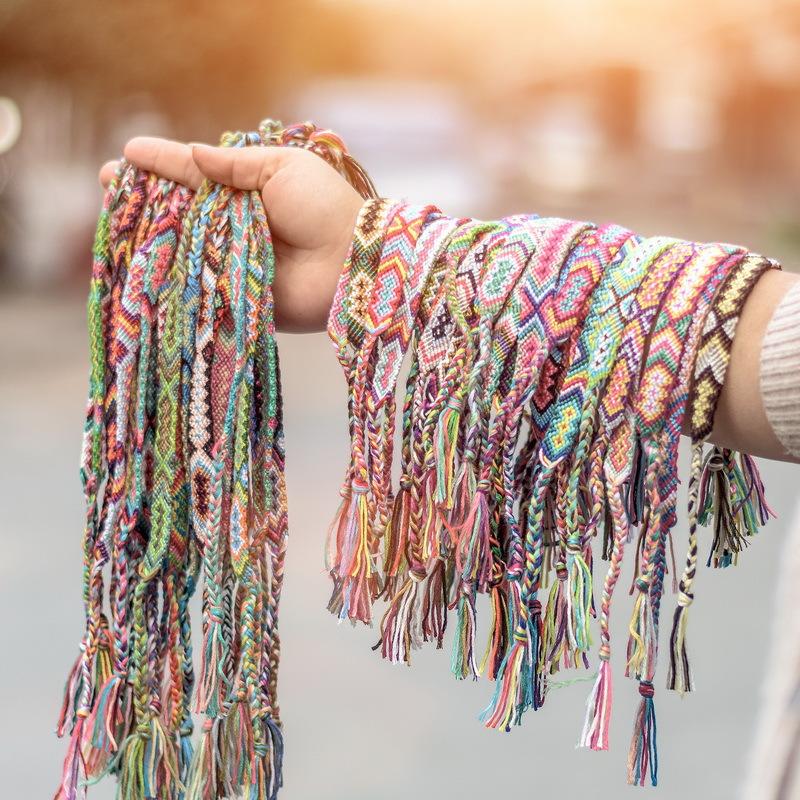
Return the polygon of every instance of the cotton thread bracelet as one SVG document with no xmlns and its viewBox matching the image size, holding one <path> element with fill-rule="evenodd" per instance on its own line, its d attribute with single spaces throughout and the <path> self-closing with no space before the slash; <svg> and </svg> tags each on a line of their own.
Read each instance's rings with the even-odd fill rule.
<svg viewBox="0 0 800 800">
<path fill-rule="evenodd" d="M 634 424 L 640 444 L 644 466 L 639 472 L 639 485 L 632 487 L 631 492 L 643 497 L 642 525 L 637 548 L 639 567 L 634 586 L 637 592 L 629 629 L 627 674 L 638 680 L 641 700 L 635 721 L 628 761 L 628 781 L 642 786 L 649 771 L 652 784 L 656 786 L 658 775 L 653 680 L 657 656 L 658 614 L 665 564 L 663 556 L 669 531 L 668 516 L 663 513 L 662 493 L 665 473 L 669 471 L 677 441 L 667 429 L 667 414 L 694 319 L 704 294 L 710 300 L 730 261 L 730 248 L 714 245 L 702 245 L 672 286 L 656 320 L 637 400 L 637 414 Z"/>
<path fill-rule="evenodd" d="M 545 675 L 559 664 L 579 664 L 592 594 L 580 594 L 580 570 L 566 570 L 566 561 L 581 554 L 590 570 L 589 543 L 604 522 L 608 527 L 615 516 L 625 523 L 613 537 L 607 532 L 612 587 L 622 560 L 611 544 L 627 538 L 630 522 L 654 516 L 641 558 L 648 581 L 647 597 L 657 621 L 676 484 L 672 464 L 703 320 L 719 285 L 737 270 L 737 250 L 669 240 L 642 252 L 642 241 L 622 228 L 607 232 L 614 243 L 594 266 L 589 255 L 600 248 L 591 227 L 576 235 L 564 258 L 562 278 L 564 304 L 572 291 L 578 302 L 565 308 L 566 323 L 549 337 L 543 352 L 534 347 L 521 356 L 509 337 L 511 305 L 494 318 L 491 330 L 493 360 L 485 368 L 487 332 L 465 317 L 463 300 L 447 306 L 442 290 L 421 307 L 430 309 L 411 345 L 412 358 L 404 416 L 404 463 L 418 465 L 404 471 L 393 521 L 404 520 L 404 502 L 428 457 L 432 442 L 424 436 L 424 409 L 436 395 L 444 404 L 436 431 L 438 475 L 435 488 L 416 495 L 411 529 L 436 523 L 441 572 L 453 578 L 436 584 L 458 611 L 451 667 L 458 678 L 478 674 L 485 668 L 498 683 L 493 701 L 481 717 L 492 726 L 507 728 L 529 707 L 539 708 L 545 696 Z M 563 399 L 571 393 L 570 373 L 578 376 L 592 329 L 606 331 L 599 321 L 615 307 L 623 311 L 608 368 L 599 368 L 589 400 L 580 399 L 585 421 L 576 427 L 575 451 L 565 445 L 566 461 L 553 472 L 548 488 L 541 490 L 547 440 L 565 420 Z M 530 393 L 530 431 L 510 473 L 500 460 L 497 436 L 509 409 L 493 399 L 527 368 L 538 375 L 538 384 Z M 515 587 L 513 532 L 521 522 L 534 535 L 525 568 L 541 582 L 546 577 L 546 531 L 554 527 L 564 580 L 554 584 L 547 605 L 500 587 Z M 601 653 L 601 670 L 588 704 L 582 744 L 599 749 L 606 748 L 611 701 L 606 637 Z M 455 385 L 439 367 L 457 351 L 473 362 L 473 374 L 486 374 L 488 391 L 477 417 L 481 432 L 475 439 L 463 407 L 467 384 Z M 391 646 L 382 650 L 392 660 L 408 660 L 409 651 L 427 639 L 426 615 L 412 606 L 404 608 L 404 624 L 389 627 Z M 642 783 L 648 771 L 657 780 L 654 730 L 648 734 L 648 713 L 640 714 L 628 779 Z M 493 620 L 484 662 L 479 669 L 472 653 L 476 618 L 473 593 L 482 586 L 491 592 Z M 626 262 L 639 277 L 617 295 L 596 286 L 609 281 L 605 271 L 616 257 L 618 275 Z M 435 314 L 464 340 L 466 348 L 445 349 L 433 344 L 431 317 Z M 663 449 L 663 455 L 640 464 L 634 449 L 642 438 L 642 454 Z M 672 358 L 676 377 L 659 385 L 658 374 Z M 644 688 L 642 709 L 652 703 L 646 670 L 639 669 Z M 598 321 L 580 307 L 589 297 Z M 654 466 L 663 462 L 669 467 L 657 482 Z M 485 505 L 479 498 L 488 475 L 490 488 Z M 480 288 L 472 279 L 461 288 L 471 287 L 478 304 Z M 520 285 L 503 291 L 512 305 Z M 601 491 L 614 485 L 606 511 Z M 603 619 L 606 626 L 611 592 L 604 599 Z M 641 263 L 647 257 L 654 261 L 652 274 Z M 497 572 L 504 564 L 510 571 L 510 581 Z M 477 456 L 478 470 L 462 469 Z M 648 397 L 656 401 L 649 412 L 642 412 Z M 423 577 L 426 587 L 434 575 L 427 567 Z M 562 591 L 573 572 L 572 592 Z M 672 310 L 666 316 L 663 306 L 669 296 Z M 531 225 L 535 219 L 525 217 L 516 224 Z M 555 497 L 567 498 L 566 512 Z M 393 539 L 394 555 L 404 548 Z M 584 263 L 572 255 L 585 251 Z M 448 308 L 456 311 L 457 326 Z"/>
<path fill-rule="evenodd" d="M 475 592 L 500 592 L 512 552 L 521 560 L 521 545 L 510 543 L 519 536 L 512 514 L 507 516 L 502 530 L 498 522 L 507 503 L 503 496 L 501 474 L 506 475 L 505 482 L 509 482 L 513 473 L 513 455 L 518 427 L 505 425 L 506 418 L 520 403 L 516 393 L 527 393 L 526 384 L 532 383 L 538 375 L 539 354 L 545 351 L 548 338 L 541 312 L 555 292 L 561 267 L 572 242 L 587 225 L 556 219 L 524 219 L 524 229 L 530 231 L 529 241 L 522 250 L 526 266 L 496 323 L 491 338 L 490 357 L 485 357 L 480 383 L 483 399 L 480 404 L 473 401 L 466 437 L 467 448 L 459 470 L 470 470 L 475 484 L 474 492 L 460 498 L 460 504 L 469 510 L 460 526 L 456 556 L 456 572 L 460 573 L 458 630 L 462 630 L 464 613 L 468 604 L 471 617 Z M 511 599 L 504 604 L 495 596 L 495 619 L 488 651 L 499 652 L 497 634 L 504 624 L 503 616 L 516 608 Z M 475 627 L 471 625 L 468 636 L 457 637 L 452 663 L 467 663 L 472 649 Z M 501 385 L 505 372 L 510 392 Z M 489 418 L 492 408 L 497 410 L 490 425 Z M 513 371 L 509 358 L 514 353 Z"/>
<path fill-rule="evenodd" d="M 444 253 L 442 282 L 419 337 L 418 365 L 412 367 L 417 388 L 409 387 L 411 397 L 408 436 L 401 465 L 401 492 L 395 499 L 392 532 L 406 553 L 408 568 L 405 578 L 390 601 L 381 623 L 381 650 L 390 661 L 410 662 L 410 652 L 430 637 L 440 643 L 446 621 L 441 605 L 446 604 L 446 576 L 442 573 L 440 555 L 447 544 L 441 540 L 443 530 L 431 505 L 426 508 L 426 497 L 432 494 L 429 486 L 434 474 L 425 452 L 425 442 L 430 446 L 444 386 L 454 386 L 466 353 L 474 347 L 475 309 L 472 302 L 474 290 L 482 281 L 487 243 L 501 237 L 506 227 L 501 223 L 477 223 L 458 227 L 449 238 Z"/>
<path fill-rule="evenodd" d="M 599 656 L 601 662 L 594 688 L 587 701 L 587 710 L 580 744 L 593 749 L 607 749 L 610 722 L 612 689 L 611 685 L 609 615 L 614 589 L 619 576 L 629 529 L 627 517 L 623 509 L 622 484 L 629 478 L 631 467 L 630 446 L 633 436 L 628 415 L 631 396 L 643 366 L 644 344 L 663 300 L 673 281 L 695 252 L 690 244 L 679 242 L 662 254 L 641 285 L 628 312 L 628 320 L 624 329 L 616 363 L 600 406 L 601 431 L 594 446 L 593 463 L 599 463 L 606 481 L 606 494 L 609 513 L 606 518 L 606 536 L 611 541 L 610 564 L 603 586 L 600 621 L 601 641 Z M 594 469 L 594 481 L 601 481 Z"/>
<path fill-rule="evenodd" d="M 276 696 L 279 647 L 277 616 L 286 547 L 286 500 L 279 378 L 271 290 L 274 268 L 272 245 L 260 196 L 206 183 L 195 193 L 137 170 L 123 161 L 107 192 L 96 232 L 88 308 L 92 368 L 81 467 L 87 511 L 84 539 L 84 597 L 87 624 L 80 655 L 68 677 L 58 732 L 71 735 L 57 797 L 72 800 L 86 796 L 86 785 L 116 772 L 122 800 L 155 797 L 215 798 L 243 793 L 254 800 L 274 799 L 282 783 L 283 740 Z M 375 194 L 372 184 L 336 135 L 307 123 L 289 128 L 268 119 L 258 132 L 224 134 L 221 145 L 235 147 L 271 144 L 306 147 L 327 160 L 368 196 Z M 195 710 L 205 717 L 199 747 L 193 749 L 191 703 L 195 685 L 188 604 L 204 573 L 203 636 Z M 110 562 L 110 585 L 104 586 L 104 567 Z"/>
<path fill-rule="evenodd" d="M 487 437 L 480 462 L 480 482 L 494 483 L 493 497 L 487 515 L 491 523 L 491 540 L 496 543 L 497 552 L 493 560 L 493 598 L 494 614 L 493 631 L 484 661 L 491 660 L 490 675 L 495 676 L 502 665 L 501 655 L 504 649 L 504 630 L 513 630 L 516 624 L 514 614 L 519 604 L 517 589 L 524 559 L 523 543 L 515 505 L 514 488 L 516 467 L 514 458 L 520 433 L 523 412 L 536 388 L 546 356 L 556 335 L 549 323 L 567 256 L 591 225 L 554 219 L 541 233 L 542 240 L 518 289 L 512 295 L 509 309 L 509 331 L 498 331 L 493 338 L 509 339 L 508 348 L 514 359 L 507 357 L 495 382 L 499 392 L 491 402 L 498 409 L 493 419 L 486 424 Z M 504 375 L 509 387 L 503 386 Z"/>
<path fill-rule="evenodd" d="M 718 401 L 724 382 L 738 319 L 750 292 L 764 272 L 779 265 L 756 254 L 748 254 L 737 270 L 731 271 L 715 299 L 705 321 L 695 363 L 689 401 L 692 446 L 691 469 L 688 487 L 688 508 L 689 542 L 684 570 L 680 579 L 678 601 L 674 614 L 670 640 L 670 660 L 667 688 L 683 693 L 695 689 L 685 641 L 688 611 L 694 599 L 693 584 L 696 572 L 698 508 L 703 458 L 703 441 L 711 431 Z M 726 486 L 725 475 L 738 474 L 729 451 L 715 447 L 706 463 L 706 469 L 717 473 L 723 483 L 718 489 L 717 528 L 734 524 L 732 520 L 725 522 L 722 516 L 732 511 L 730 492 L 736 485 Z M 752 504 L 754 493 L 757 504 L 758 521 L 763 525 L 771 512 L 763 496 L 763 486 L 754 461 L 747 455 L 742 460 L 743 471 L 747 473 L 749 488 L 743 493 L 739 504 L 741 508 Z"/>
<path fill-rule="evenodd" d="M 641 239 L 623 228 L 521 215 L 493 221 L 448 218 L 438 208 L 382 199 L 337 135 L 306 123 L 286 127 L 267 119 L 255 133 L 224 135 L 223 146 L 301 146 L 328 160 L 365 198 L 329 318 L 329 331 L 349 385 L 352 458 L 343 489 L 343 504 L 328 541 L 328 564 L 334 583 L 330 609 L 343 618 L 368 622 L 375 599 L 387 600 L 378 647 L 388 660 L 409 662 L 411 651 L 429 640 L 442 647 L 449 611 L 457 611 L 450 668 L 459 679 L 486 673 L 498 682 L 483 722 L 506 730 L 546 699 L 548 676 L 563 667 L 588 666 L 591 641 L 593 541 L 604 527 L 603 550 L 611 559 L 601 609 L 600 669 L 589 700 L 581 744 L 606 748 L 611 707 L 608 613 L 630 526 L 641 521 L 640 587 L 632 631 L 631 668 L 642 694 L 629 761 L 630 782 L 658 779 L 652 687 L 667 548 L 675 518 L 677 440 L 684 414 L 714 414 L 740 309 L 760 273 L 775 264 L 730 246 Z M 58 730 L 71 733 L 59 798 L 82 798 L 85 782 L 116 771 L 124 800 L 147 796 L 204 800 L 243 792 L 253 800 L 274 799 L 282 782 L 283 739 L 276 693 L 280 643 L 276 623 L 288 537 L 280 390 L 271 291 L 275 260 L 261 198 L 206 183 L 195 194 L 123 165 L 105 199 L 97 230 L 89 306 L 92 363 L 81 469 L 86 504 L 84 590 L 87 624 L 80 655 L 68 679 Z M 690 519 L 716 516 L 715 557 L 720 566 L 735 560 L 734 529 L 751 533 L 768 511 L 753 460 L 721 451 L 690 487 Z M 683 636 L 691 578 L 681 583 L 669 682 L 691 684 Z M 396 496 L 391 482 L 396 384 L 405 355 L 412 358 L 402 411 L 401 481 Z M 203 574 L 203 637 L 199 672 L 195 681 L 188 606 Z M 477 603 L 479 593 L 489 593 L 493 618 L 482 663 L 476 657 Z M 204 719 L 199 748 L 192 749 L 191 696 Z M 741 493 L 740 503 L 720 503 L 720 486 Z M 555 571 L 546 604 L 537 597 Z M 690 521 L 690 556 L 697 539 Z"/>
</svg>

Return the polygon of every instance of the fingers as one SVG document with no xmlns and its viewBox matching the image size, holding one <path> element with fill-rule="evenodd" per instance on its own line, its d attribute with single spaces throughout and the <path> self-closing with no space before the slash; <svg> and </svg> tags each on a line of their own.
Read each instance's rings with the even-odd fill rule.
<svg viewBox="0 0 800 800">
<path fill-rule="evenodd" d="M 136 137 L 128 142 L 124 150 L 125 157 L 141 169 L 155 173 L 162 177 L 182 184 L 196 190 L 202 184 L 203 176 L 192 158 L 192 151 L 188 145 L 174 141 L 153 137 Z"/>
<path fill-rule="evenodd" d="M 246 191 L 251 190 L 261 190 L 279 167 L 285 148 L 275 147 L 251 147 L 235 148 L 213 147 L 205 145 L 193 145 L 192 151 L 195 167 L 204 175 L 213 181 Z"/>
<path fill-rule="evenodd" d="M 136 137 L 128 142 L 124 150 L 125 158 L 140 168 L 197 190 L 205 177 L 241 190 L 260 190 L 280 166 L 284 148 L 270 147 L 223 148 L 197 144 L 190 145 L 156 137 Z M 100 170 L 99 178 L 102 185 L 107 188 L 118 166 L 118 161 L 108 161 Z"/>
<path fill-rule="evenodd" d="M 107 189 L 117 170 L 119 163 L 117 160 L 106 161 L 101 168 L 99 172 L 98 178 L 101 185 L 104 189 Z"/>
</svg>

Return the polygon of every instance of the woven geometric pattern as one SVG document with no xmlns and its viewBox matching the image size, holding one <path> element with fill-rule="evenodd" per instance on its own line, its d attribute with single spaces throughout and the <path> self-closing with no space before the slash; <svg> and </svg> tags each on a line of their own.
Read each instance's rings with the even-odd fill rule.
<svg viewBox="0 0 800 800">
<path fill-rule="evenodd" d="M 777 263 L 756 254 L 749 254 L 738 269 L 731 272 L 722 287 L 706 319 L 697 356 L 690 401 L 691 415 L 691 434 L 693 439 L 705 439 L 711 431 L 714 414 L 727 371 L 732 343 L 741 310 L 754 285 L 766 270 L 777 267 Z"/>
<path fill-rule="evenodd" d="M 272 295 L 275 261 L 267 217 L 259 192 L 243 192 L 206 182 L 195 192 L 140 171 L 123 161 L 107 192 L 96 232 L 88 308 L 92 365 L 81 468 L 87 514 L 84 535 L 84 591 L 86 626 L 79 656 L 68 677 L 58 731 L 70 739 L 57 797 L 72 800 L 86 796 L 86 782 L 113 771 L 119 778 L 119 797 L 210 798 L 237 795 L 274 800 L 282 782 L 283 739 L 277 702 L 277 676 L 280 648 L 277 623 L 286 548 L 287 519 L 279 376 Z M 309 124 L 293 127 L 286 145 L 308 147 L 372 195 L 371 183 L 355 161 L 341 153 L 341 140 Z M 189 604 L 200 584 L 204 595 L 199 671 L 195 673 Z M 370 278 L 370 243 L 379 255 L 384 232 L 380 223 L 376 240 L 361 240 L 359 279 Z M 260 133 L 228 133 L 220 140 L 224 147 L 260 146 Z M 365 316 L 350 316 L 341 312 L 341 331 L 363 340 Z M 192 744 L 193 711 L 205 718 L 198 748 Z M 264 122 L 268 142 L 283 137 L 281 123 Z"/>
<path fill-rule="evenodd" d="M 415 250 L 428 277 L 408 290 L 419 312 L 408 314 L 398 281 L 412 283 L 413 267 L 392 273 L 375 325 L 379 339 L 350 358 L 352 364 L 372 348 L 380 354 L 366 374 L 373 383 L 373 408 L 382 410 L 354 427 L 368 431 L 364 453 L 382 478 L 366 475 L 371 522 L 386 549 L 374 551 L 374 564 L 385 563 L 385 583 L 376 582 L 373 592 L 389 601 L 381 623 L 380 653 L 393 662 L 410 662 L 412 650 L 431 640 L 441 647 L 448 613 L 456 615 L 451 670 L 461 679 L 487 671 L 497 690 L 482 717 L 487 726 L 507 729 L 545 701 L 549 674 L 560 668 L 588 665 L 593 607 L 591 539 L 605 528 L 604 548 L 611 560 L 601 603 L 601 667 L 590 696 L 581 744 L 597 749 L 607 748 L 611 703 L 609 610 L 632 520 L 645 520 L 637 559 L 636 604 L 629 672 L 640 680 L 641 697 L 629 759 L 629 782 L 658 781 L 652 680 L 667 543 L 673 524 L 678 436 L 702 326 L 724 276 L 737 274 L 742 250 L 726 245 L 702 245 L 661 237 L 644 240 L 624 228 L 518 215 L 493 222 L 458 220 L 447 229 L 441 211 L 422 221 L 408 205 L 393 229 L 404 232 L 410 222 L 421 222 L 420 243 L 429 235 L 435 246 Z M 388 417 L 405 351 L 411 360 L 402 413 L 401 478 L 395 492 L 387 465 L 394 428 Z M 488 594 L 493 615 L 483 662 L 477 658 L 477 594 Z M 358 406 L 363 386 L 351 386 L 351 402 Z M 400 339 L 383 336 L 396 324 Z M 398 321 L 385 323 L 394 306 Z M 349 528 L 342 515 L 339 530 Z"/>
<path fill-rule="evenodd" d="M 328 329 L 347 382 L 351 456 L 325 551 L 332 587 L 328 609 L 340 619 L 371 624 L 376 600 L 385 601 L 375 648 L 392 663 L 406 663 L 426 641 L 443 648 L 447 629 L 452 630 L 451 672 L 460 680 L 486 674 L 495 688 L 481 719 L 487 727 L 508 730 L 547 701 L 557 672 L 589 669 L 599 628 L 598 660 L 579 743 L 595 750 L 608 749 L 613 701 L 610 616 L 626 550 L 635 554 L 626 671 L 638 684 L 639 697 L 627 763 L 630 784 L 659 780 L 654 690 L 668 555 L 678 516 L 678 443 L 687 413 L 694 439 L 688 489 L 689 544 L 670 635 L 668 687 L 683 693 L 694 688 L 686 648 L 687 611 L 694 597 L 698 524 L 714 523 L 709 565 L 731 565 L 770 512 L 754 460 L 715 446 L 703 465 L 702 440 L 711 429 L 742 307 L 761 274 L 778 265 L 735 245 L 640 237 L 625 228 L 521 213 L 492 221 L 449 217 L 437 207 L 379 198 L 368 176 L 332 131 L 265 120 L 256 131 L 223 135 L 224 147 L 303 147 L 323 158 L 364 197 L 330 310 Z M 206 182 L 194 192 L 122 163 L 105 197 L 96 232 L 88 306 L 91 366 L 80 470 L 85 501 L 83 598 L 87 618 L 79 655 L 68 677 L 58 733 L 71 737 L 57 798 L 82 799 L 87 781 L 114 771 L 123 798 L 275 800 L 282 783 L 283 735 L 277 696 L 280 643 L 278 615 L 288 541 L 283 422 L 272 288 L 277 263 L 262 195 Z M 190 602 L 202 590 L 202 633 L 195 667 Z M 600 595 L 595 597 L 595 566 L 600 556 L 610 561 Z M 192 744 L 194 713 L 204 719 L 198 745 Z M 488 626 L 479 625 L 482 594 L 492 615 Z M 401 408 L 396 384 L 408 367 Z M 393 451 L 399 428 L 399 482 Z"/>
</svg>

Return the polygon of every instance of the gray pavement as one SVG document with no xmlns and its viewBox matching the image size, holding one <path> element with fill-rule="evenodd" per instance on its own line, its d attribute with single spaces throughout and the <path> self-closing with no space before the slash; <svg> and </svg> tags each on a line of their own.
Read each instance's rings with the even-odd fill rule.
<svg viewBox="0 0 800 800">
<path fill-rule="evenodd" d="M 476 717 L 491 695 L 487 681 L 459 683 L 450 676 L 448 650 L 417 653 L 411 669 L 389 666 L 370 650 L 377 632 L 340 625 L 325 610 L 329 582 L 322 567 L 324 534 L 336 504 L 347 451 L 344 383 L 328 340 L 322 335 L 281 339 L 286 412 L 291 538 L 281 616 L 283 647 L 281 702 L 286 728 L 287 750 L 283 800 L 379 800 L 507 797 L 622 798 L 635 791 L 625 785 L 625 764 L 637 687 L 621 677 L 628 604 L 618 604 L 613 621 L 616 684 L 611 753 L 593 753 L 575 749 L 589 683 L 553 690 L 545 707 L 509 735 L 484 730 Z M 87 367 L 83 297 L 38 298 L 0 295 L 0 608 L 4 608 L 0 654 L 0 797 L 12 800 L 52 796 L 65 746 L 52 734 L 65 674 L 75 654 L 81 630 L 80 571 L 81 493 L 77 473 Z M 734 798 L 741 782 L 755 717 L 772 613 L 773 582 L 798 494 L 798 468 L 766 462 L 763 466 L 770 501 L 779 514 L 735 570 L 700 570 L 689 635 L 698 691 L 682 700 L 663 689 L 665 668 L 659 670 L 656 699 L 661 777 L 658 800 Z M 110 780 L 90 791 L 95 800 L 114 797 Z M 682 552 L 686 531 L 681 525 L 676 536 Z"/>
</svg>

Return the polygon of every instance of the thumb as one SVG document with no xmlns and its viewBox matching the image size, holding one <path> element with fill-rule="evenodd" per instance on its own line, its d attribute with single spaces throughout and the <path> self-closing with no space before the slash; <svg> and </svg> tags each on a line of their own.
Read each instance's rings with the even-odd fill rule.
<svg viewBox="0 0 800 800">
<path fill-rule="evenodd" d="M 199 171 L 208 179 L 243 191 L 254 190 L 260 191 L 281 165 L 282 153 L 285 148 L 256 146 L 238 148 L 218 147 L 197 144 L 192 146 L 192 158 Z"/>
</svg>

